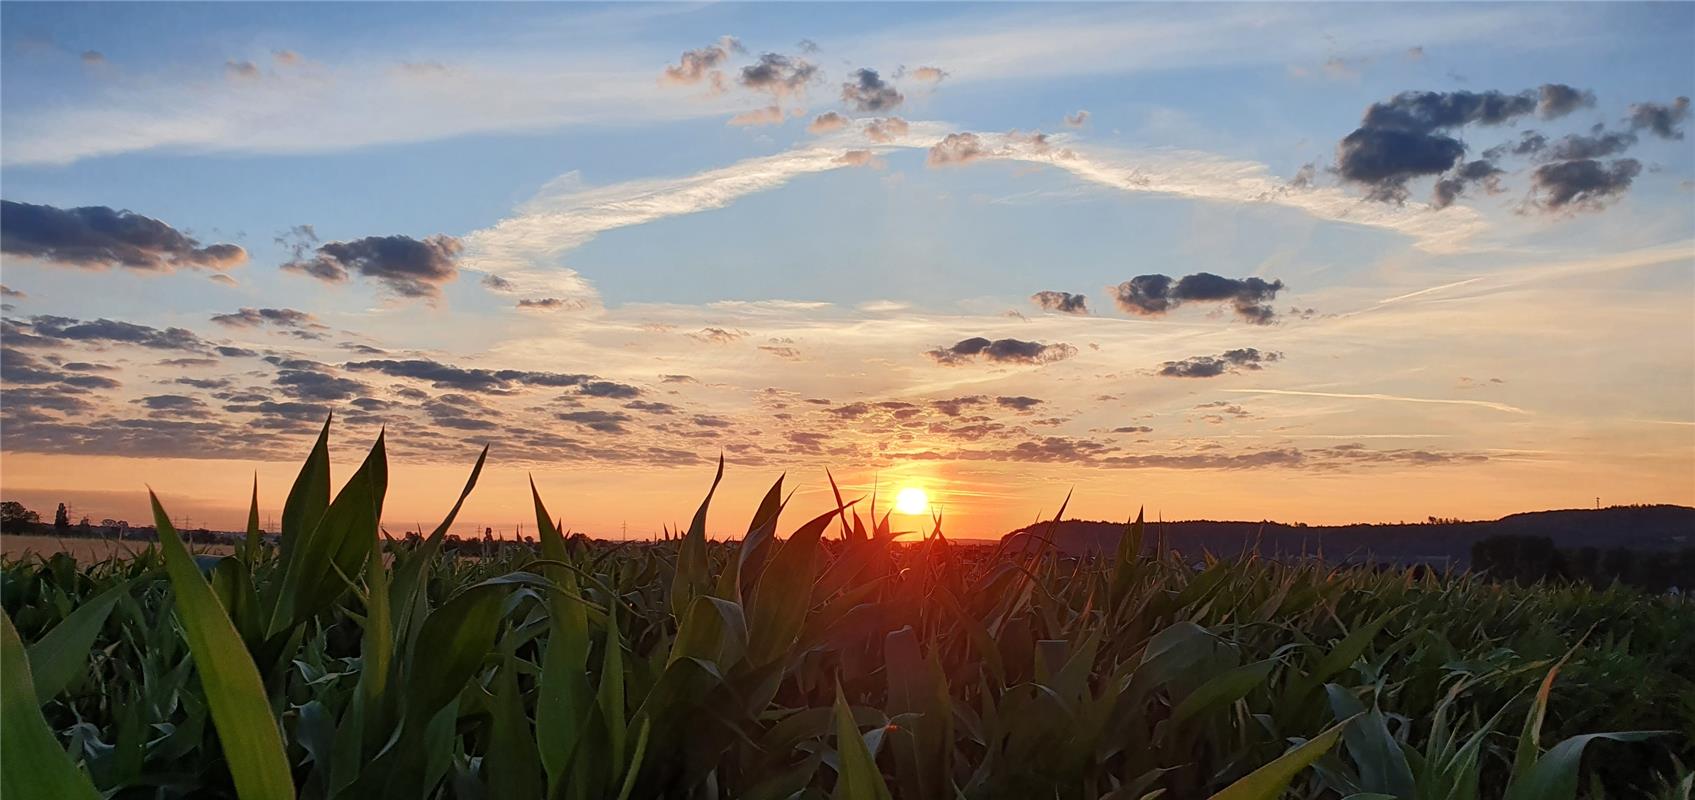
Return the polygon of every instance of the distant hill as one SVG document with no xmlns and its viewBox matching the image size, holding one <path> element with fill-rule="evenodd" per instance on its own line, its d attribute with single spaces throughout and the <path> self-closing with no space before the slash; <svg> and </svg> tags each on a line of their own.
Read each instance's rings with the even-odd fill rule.
<svg viewBox="0 0 1695 800">
<path fill-rule="evenodd" d="M 1199 556 L 1204 550 L 1225 558 L 1256 550 L 1267 557 L 1322 554 L 1328 560 L 1468 565 L 1472 543 L 1494 535 L 1547 536 L 1557 548 L 1624 548 L 1642 552 L 1671 551 L 1695 546 L 1695 508 L 1671 505 L 1647 505 L 1518 513 L 1491 521 L 1444 521 L 1407 524 L 1357 524 L 1333 526 L 1292 525 L 1267 521 L 1185 521 L 1148 524 L 1143 548 L 1151 553 L 1162 532 L 1167 546 L 1187 555 Z M 1053 542 L 1065 553 L 1114 552 L 1126 527 L 1124 522 L 1066 520 L 1053 525 Z M 1048 523 L 1039 523 L 1011 532 L 1002 538 L 1016 548 L 1034 533 L 1038 541 L 1047 535 Z"/>
</svg>

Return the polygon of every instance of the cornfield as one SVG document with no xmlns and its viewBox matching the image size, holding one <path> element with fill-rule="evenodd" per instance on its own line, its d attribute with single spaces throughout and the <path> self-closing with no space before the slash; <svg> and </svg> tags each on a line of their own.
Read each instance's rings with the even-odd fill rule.
<svg viewBox="0 0 1695 800">
<path fill-rule="evenodd" d="M 706 537 L 710 489 L 687 530 L 662 542 L 612 544 L 564 534 L 536 492 L 539 551 L 509 545 L 473 558 L 443 550 L 446 533 L 484 466 L 480 456 L 455 507 L 428 537 L 394 541 L 379 530 L 388 473 L 382 438 L 333 498 L 326 426 L 288 494 L 276 545 L 259 533 L 256 486 L 246 542 L 229 558 L 195 558 L 154 499 L 160 542 L 131 557 L 81 565 L 65 554 L 4 563 L 0 796 L 28 798 L 778 798 L 1327 798 L 1429 800 L 1691 797 L 1695 731 L 1695 611 L 1684 599 L 1574 586 L 1498 584 L 1462 574 L 1242 559 L 1191 564 L 1158 546 L 1158 530 L 1135 520 L 1114 557 L 1071 559 L 1036 541 L 1021 550 L 951 544 L 938 521 L 919 543 L 897 542 L 887 519 L 851 501 L 796 526 L 782 524 L 783 480 L 772 486 L 739 541 Z"/>
</svg>

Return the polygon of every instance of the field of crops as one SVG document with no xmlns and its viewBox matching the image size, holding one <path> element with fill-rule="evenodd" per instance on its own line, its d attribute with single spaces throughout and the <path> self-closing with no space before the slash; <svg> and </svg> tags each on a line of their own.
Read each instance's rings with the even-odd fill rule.
<svg viewBox="0 0 1695 800">
<path fill-rule="evenodd" d="M 1695 606 L 1621 589 L 1499 585 L 1472 577 L 1251 560 L 1198 565 L 1141 553 L 1158 531 L 1132 523 L 1116 558 L 1076 561 L 1037 547 L 1023 553 L 949 544 L 938 525 L 920 544 L 896 543 L 868 501 L 805 520 L 783 519 L 779 479 L 737 542 L 708 541 L 703 502 L 689 529 L 664 542 L 614 545 L 561 535 L 538 494 L 539 553 L 515 545 L 473 558 L 440 549 L 456 508 L 430 537 L 394 542 L 378 531 L 388 472 L 380 438 L 361 468 L 332 496 L 326 430 L 287 497 L 279 548 L 257 536 L 257 490 L 248 544 L 221 560 L 191 555 L 154 502 L 161 542 L 132 558 L 83 563 L 64 555 L 4 561 L 0 797 L 485 798 L 1352 798 L 1558 800 L 1565 798 L 1690 798 L 1695 736 Z"/>
</svg>

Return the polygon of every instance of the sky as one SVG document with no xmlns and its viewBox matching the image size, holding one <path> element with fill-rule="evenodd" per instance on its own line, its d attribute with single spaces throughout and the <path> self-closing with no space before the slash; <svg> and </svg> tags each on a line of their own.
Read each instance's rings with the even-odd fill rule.
<svg viewBox="0 0 1695 800">
<path fill-rule="evenodd" d="M 516 531 L 530 516 L 529 479 L 571 530 L 642 538 L 689 519 L 725 459 L 710 525 L 715 535 L 740 535 L 763 492 L 782 475 L 797 514 L 832 507 L 827 467 L 849 500 L 922 488 L 952 536 L 989 538 L 1066 508 L 1067 517 L 1379 522 L 1629 503 L 1695 503 L 1695 142 L 1689 135 L 1695 5 L 589 4 L 6 4 L 0 5 L 0 300 L 0 494 L 41 511 L 145 523 L 148 485 L 182 525 L 240 528 L 254 480 L 269 521 L 327 416 L 338 483 L 382 432 L 392 468 L 383 524 L 393 533 L 436 525 L 486 444 L 490 462 L 456 529 Z M 928 515 L 897 515 L 896 529 L 929 527 Z"/>
</svg>

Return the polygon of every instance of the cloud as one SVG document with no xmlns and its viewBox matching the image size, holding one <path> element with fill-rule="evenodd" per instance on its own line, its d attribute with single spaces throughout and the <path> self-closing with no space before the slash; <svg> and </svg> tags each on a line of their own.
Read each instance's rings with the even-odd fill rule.
<svg viewBox="0 0 1695 800">
<path fill-rule="evenodd" d="M 780 125 L 786 120 L 786 115 L 780 106 L 773 105 L 739 113 L 729 119 L 727 124 L 731 126 L 757 126 Z"/>
<path fill-rule="evenodd" d="M 515 307 L 522 310 L 539 311 L 553 311 L 577 309 L 582 308 L 582 302 L 553 297 L 544 297 L 542 298 L 522 298 L 518 300 Z"/>
<path fill-rule="evenodd" d="M 22 299 L 28 296 L 25 292 L 13 289 L 0 283 L 0 297 L 5 297 Z"/>
<path fill-rule="evenodd" d="M 1175 281 L 1171 277 L 1160 274 L 1140 275 L 1120 284 L 1112 290 L 1116 305 L 1127 313 L 1144 316 L 1161 315 L 1187 302 L 1229 302 L 1234 312 L 1245 321 L 1257 324 L 1269 324 L 1276 318 L 1272 302 L 1284 286 L 1281 280 L 1268 281 L 1255 277 L 1231 279 L 1204 272 L 1189 275 Z"/>
<path fill-rule="evenodd" d="M 1342 139 L 1337 148 L 1336 171 L 1344 180 L 1366 187 L 1369 199 L 1402 204 L 1408 196 L 1407 182 L 1416 178 L 1438 175 L 1455 167 L 1465 155 L 1466 146 L 1448 133 L 1470 125 L 1498 126 L 1535 113 L 1546 119 L 1561 117 L 1594 98 L 1589 93 L 1561 84 L 1550 84 L 1510 95 L 1496 91 L 1404 92 L 1368 107 L 1358 128 Z"/>
<path fill-rule="evenodd" d="M 556 417 L 561 420 L 574 423 L 593 430 L 604 433 L 622 434 L 628 432 L 622 425 L 632 419 L 629 415 L 621 412 L 600 410 L 584 410 L 558 413 Z"/>
<path fill-rule="evenodd" d="M 906 137 L 910 131 L 910 126 L 907 121 L 899 117 L 889 117 L 872 120 L 866 127 L 864 132 L 867 138 L 874 142 L 881 143 L 888 143 Z"/>
<path fill-rule="evenodd" d="M 1681 140 L 1685 137 L 1679 125 L 1690 116 L 1690 98 L 1681 96 L 1668 105 L 1646 102 L 1631 105 L 1629 118 L 1633 130 L 1647 129 L 1661 138 L 1669 140 Z"/>
<path fill-rule="evenodd" d="M 330 374 L 324 364 L 291 364 L 291 368 L 280 369 L 273 381 L 285 395 L 300 401 L 329 401 L 342 400 L 369 393 L 371 387 L 359 381 Z"/>
<path fill-rule="evenodd" d="M 686 51 L 681 54 L 678 64 L 665 67 L 661 77 L 662 82 L 681 85 L 691 85 L 699 83 L 728 60 L 732 52 L 742 52 L 741 44 L 733 37 L 725 36 L 716 43 L 702 48 Z"/>
<path fill-rule="evenodd" d="M 1037 398 L 1026 396 L 998 396 L 994 399 L 998 406 L 1020 412 L 1028 411 L 1046 402 Z"/>
<path fill-rule="evenodd" d="M 430 382 L 435 388 L 495 392 L 508 391 L 520 386 L 541 387 L 576 387 L 594 379 L 593 375 L 543 372 L 506 369 L 492 370 L 477 368 L 463 368 L 428 359 L 408 359 L 404 360 L 378 359 L 349 363 L 344 366 L 349 370 L 378 372 L 392 377 L 417 379 Z"/>
<path fill-rule="evenodd" d="M 1538 204 L 1546 211 L 1575 210 L 1598 210 L 1624 193 L 1641 171 L 1641 164 L 1635 158 L 1616 159 L 1604 167 L 1600 161 L 1591 159 L 1557 162 L 1538 167 L 1533 174 L 1533 185 Z"/>
<path fill-rule="evenodd" d="M 808 85 L 819 75 L 817 66 L 805 60 L 774 53 L 764 53 L 756 63 L 745 67 L 741 70 L 739 82 L 750 90 L 767 93 L 779 99 L 803 93 Z"/>
<path fill-rule="evenodd" d="M 280 65 L 287 66 L 292 66 L 300 64 L 303 60 L 302 56 L 298 53 L 294 51 L 285 49 L 273 50 L 272 56 L 275 62 Z"/>
<path fill-rule="evenodd" d="M 1147 426 L 1120 426 L 1110 430 L 1111 433 L 1124 434 L 1134 434 L 1151 433 L 1154 428 Z"/>
<path fill-rule="evenodd" d="M 1164 361 L 1156 372 L 1160 377 L 1207 378 L 1241 370 L 1261 370 L 1265 364 L 1281 360 L 1281 353 L 1264 352 L 1254 348 L 1240 348 L 1226 351 L 1216 356 L 1196 356 L 1177 361 Z"/>
<path fill-rule="evenodd" d="M 837 112 L 831 111 L 818 115 L 807 127 L 808 132 L 817 135 L 827 134 L 841 129 L 847 126 L 850 120 Z"/>
<path fill-rule="evenodd" d="M 811 39 L 803 38 L 797 42 L 796 47 L 800 52 L 811 54 L 819 52 L 821 49 L 819 45 Z"/>
<path fill-rule="evenodd" d="M 905 74 L 914 80 L 933 84 L 938 83 L 948 77 L 949 73 L 940 68 L 928 66 L 921 66 Z"/>
<path fill-rule="evenodd" d="M 1558 161 L 1592 159 L 1621 154 L 1637 143 L 1637 136 L 1629 132 L 1605 132 L 1598 127 L 1592 135 L 1568 135 L 1552 143 L 1541 155 L 1551 161 Z"/>
<path fill-rule="evenodd" d="M 1432 204 L 1437 209 L 1445 208 L 1452 204 L 1470 186 L 1482 184 L 1489 193 L 1501 192 L 1499 177 L 1505 172 L 1487 160 L 1479 159 L 1464 164 L 1435 183 Z"/>
<path fill-rule="evenodd" d="M 882 159 L 876 157 L 872 151 L 862 149 L 845 151 L 837 158 L 837 162 L 849 166 L 868 166 L 874 168 L 880 168 L 886 164 Z"/>
<path fill-rule="evenodd" d="M 232 244 L 215 244 L 202 247 L 199 242 L 161 221 L 128 211 L 96 206 L 65 208 L 0 200 L 0 252 L 83 268 L 123 267 L 137 270 L 168 272 L 178 268 L 227 270 L 248 260 L 245 249 Z"/>
<path fill-rule="evenodd" d="M 86 50 L 80 56 L 82 63 L 90 65 L 99 65 L 107 63 L 107 60 L 101 52 L 93 50 Z"/>
<path fill-rule="evenodd" d="M 1033 294 L 1030 299 L 1037 306 L 1045 310 L 1071 314 L 1087 314 L 1086 296 L 1081 294 L 1074 294 L 1069 292 L 1044 290 Z"/>
<path fill-rule="evenodd" d="M 972 337 L 958 342 L 951 346 L 934 349 L 925 353 L 939 364 L 953 366 L 972 362 L 980 358 L 988 362 L 1019 364 L 1043 364 L 1063 360 L 1076 354 L 1076 347 L 1062 343 L 1049 344 L 1008 338 L 992 340 L 982 337 Z"/>
<path fill-rule="evenodd" d="M 877 71 L 869 68 L 863 68 L 852 73 L 853 80 L 842 83 L 841 99 L 844 103 L 861 112 L 873 113 L 890 111 L 900 106 L 904 101 L 904 96 L 891 85 L 881 79 Z"/>
<path fill-rule="evenodd" d="M 244 307 L 235 312 L 215 315 L 210 318 L 212 322 L 231 327 L 254 328 L 268 324 L 284 328 L 296 328 L 313 323 L 314 317 L 310 314 L 299 310 L 283 308 L 258 308 Z"/>
<path fill-rule="evenodd" d="M 1064 118 L 1064 122 L 1068 127 L 1075 128 L 1080 128 L 1086 125 L 1090 117 L 1090 112 L 1084 109 L 1080 109 Z"/>
<path fill-rule="evenodd" d="M 996 155 L 986 147 L 981 137 L 974 133 L 949 133 L 943 140 L 930 147 L 926 160 L 927 165 L 933 167 L 964 164 Z"/>
<path fill-rule="evenodd" d="M 581 383 L 578 387 L 577 394 L 581 396 L 601 398 L 624 399 L 633 398 L 640 395 L 641 391 L 638 387 L 610 381 L 598 380 L 592 380 Z"/>
<path fill-rule="evenodd" d="M 1223 391 L 1236 393 L 1318 397 L 1352 399 L 1359 399 L 1426 404 L 1461 405 L 1487 408 L 1492 410 L 1516 414 L 1530 414 L 1524 409 L 1502 403 L 1484 401 L 1412 397 L 1374 393 L 1349 393 L 1270 389 L 1227 389 Z"/>
<path fill-rule="evenodd" d="M 698 341 L 715 344 L 727 344 L 732 343 L 749 335 L 746 331 L 738 330 L 730 330 L 718 327 L 706 327 L 697 332 L 685 334 Z"/>
<path fill-rule="evenodd" d="M 256 80 L 261 77 L 261 72 L 257 65 L 250 61 L 242 60 L 228 60 L 225 65 L 226 75 L 233 80 Z"/>
<path fill-rule="evenodd" d="M 7 343 L 14 346 L 39 346 L 49 344 L 53 341 L 131 344 L 152 349 L 207 352 L 209 344 L 188 329 L 171 327 L 164 329 L 103 318 L 86 322 L 62 316 L 32 316 L 27 323 L 19 326 L 28 330 L 8 330 Z"/>
<path fill-rule="evenodd" d="M 331 242 L 317 247 L 313 259 L 293 261 L 283 265 L 283 269 L 298 272 L 332 283 L 346 282 L 353 272 L 374 279 L 390 290 L 403 297 L 436 298 L 441 286 L 457 277 L 457 262 L 462 249 L 460 241 L 450 236 L 437 234 L 421 240 L 402 235 L 375 236 L 344 242 Z"/>
</svg>

